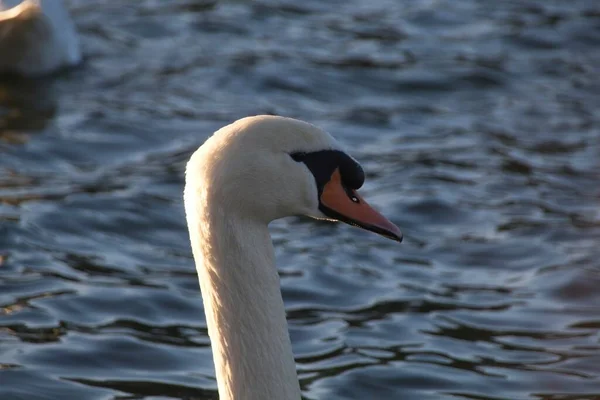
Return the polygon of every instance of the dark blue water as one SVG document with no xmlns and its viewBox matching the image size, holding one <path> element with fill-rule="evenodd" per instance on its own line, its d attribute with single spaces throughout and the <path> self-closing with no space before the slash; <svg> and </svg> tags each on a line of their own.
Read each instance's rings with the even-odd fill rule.
<svg viewBox="0 0 600 400">
<path fill-rule="evenodd" d="M 294 218 L 272 224 L 294 349 L 305 399 L 410 399 L 567 400 L 600 398 L 600 4 L 597 0 L 293 1 L 145 1 L 77 0 L 70 2 L 87 60 L 82 68 L 50 79 L 30 82 L 7 80 L 0 83 L 0 399 L 217 399 L 216 385 L 200 292 L 188 242 L 182 204 L 183 170 L 188 157 L 215 129 L 247 114 L 274 113 L 307 120 L 328 129 L 361 161 L 368 174 L 363 194 L 404 230 L 406 240 L 401 245 L 348 226 Z"/>
</svg>

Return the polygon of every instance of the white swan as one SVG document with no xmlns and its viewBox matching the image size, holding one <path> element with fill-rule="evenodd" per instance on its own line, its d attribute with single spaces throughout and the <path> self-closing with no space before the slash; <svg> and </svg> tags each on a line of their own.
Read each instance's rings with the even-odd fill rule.
<svg viewBox="0 0 600 400">
<path fill-rule="evenodd" d="M 13 73 L 30 77 L 34 77 L 52 73 L 62 68 L 77 65 L 81 60 L 79 42 L 74 25 L 67 10 L 64 6 L 62 0 L 0 0 L 0 73 Z"/>
<path fill-rule="evenodd" d="M 357 162 L 343 151 L 333 137 L 315 126 L 293 119 L 270 116 L 258 116 L 241 119 L 219 130 L 193 154 L 187 166 L 184 199 L 188 227 L 202 293 L 209 335 L 211 339 L 220 400 L 299 400 L 301 395 L 287 325 L 277 270 L 274 264 L 274 253 L 267 225 L 273 220 L 287 216 L 300 215 L 345 221 L 399 241 L 403 239 L 400 230 L 366 203 L 356 191 L 364 182 L 364 172 Z"/>
</svg>

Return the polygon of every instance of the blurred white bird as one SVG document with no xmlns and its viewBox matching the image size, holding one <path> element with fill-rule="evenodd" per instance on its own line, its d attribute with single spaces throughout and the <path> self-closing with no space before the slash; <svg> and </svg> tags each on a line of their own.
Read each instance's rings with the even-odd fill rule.
<svg viewBox="0 0 600 400">
<path fill-rule="evenodd" d="M 81 60 L 81 54 L 76 29 L 62 0 L 0 0 L 0 73 L 15 73 L 23 76 L 34 77 L 52 73 L 62 68 L 77 65 Z"/>
</svg>

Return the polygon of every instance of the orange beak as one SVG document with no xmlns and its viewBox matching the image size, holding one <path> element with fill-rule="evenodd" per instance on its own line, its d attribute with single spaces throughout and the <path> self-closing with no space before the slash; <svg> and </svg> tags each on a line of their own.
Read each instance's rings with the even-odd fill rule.
<svg viewBox="0 0 600 400">
<path fill-rule="evenodd" d="M 343 186 L 339 169 L 336 169 L 329 180 L 324 186 L 320 197 L 321 211 L 328 216 L 349 224 L 357 226 L 384 236 L 401 243 L 403 236 L 400 229 L 372 207 L 354 190 L 349 189 Z"/>
</svg>

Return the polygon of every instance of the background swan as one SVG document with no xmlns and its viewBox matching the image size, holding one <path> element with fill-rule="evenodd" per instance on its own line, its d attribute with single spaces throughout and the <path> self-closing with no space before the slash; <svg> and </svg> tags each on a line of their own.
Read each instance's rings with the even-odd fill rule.
<svg viewBox="0 0 600 400">
<path fill-rule="evenodd" d="M 61 0 L 0 0 L 0 73 L 14 73 L 26 76 L 38 76 L 51 73 L 61 68 L 77 65 L 81 60 L 79 42 L 74 25 L 65 6 Z"/>
<path fill-rule="evenodd" d="M 220 399 L 277 400 L 300 399 L 300 390 L 288 330 L 271 240 L 267 226 L 273 220 L 287 216 L 300 215 L 344 221 L 400 241 L 403 237 L 399 229 L 367 204 L 356 191 L 364 182 L 364 172 L 358 163 L 343 151 L 338 143 L 327 132 L 307 123 L 282 117 L 258 116 L 242 119 L 219 130 L 194 153 L 187 166 L 184 199 L 189 232 L 203 298 L 209 334 L 211 339 Z"/>
</svg>

